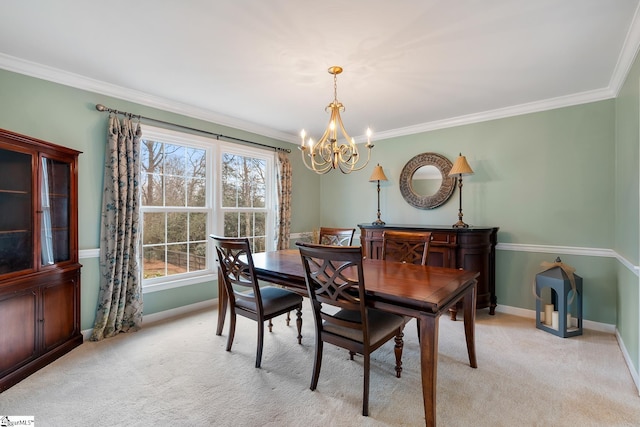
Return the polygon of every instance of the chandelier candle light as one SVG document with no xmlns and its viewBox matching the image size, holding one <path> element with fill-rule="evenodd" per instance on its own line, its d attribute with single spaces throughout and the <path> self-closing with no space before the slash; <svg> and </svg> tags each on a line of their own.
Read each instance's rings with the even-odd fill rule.
<svg viewBox="0 0 640 427">
<path fill-rule="evenodd" d="M 450 177 L 457 177 L 458 181 L 459 193 L 459 205 L 458 222 L 453 225 L 453 228 L 467 228 L 470 226 L 462 221 L 463 216 L 462 209 L 462 185 L 463 187 L 462 178 L 463 175 L 472 175 L 474 172 L 469 165 L 467 161 L 465 156 L 460 153 L 449 173 Z"/>
<path fill-rule="evenodd" d="M 372 225 L 383 225 L 386 223 L 381 220 L 380 203 L 380 181 L 386 181 L 388 180 L 381 166 L 378 163 L 369 179 L 369 182 L 377 182 L 377 197 L 378 205 L 377 216 L 377 220 L 372 223 Z"/>
<path fill-rule="evenodd" d="M 338 169 L 345 174 L 362 169 L 368 164 L 373 146 L 370 142 L 371 130 L 367 129 L 367 142 L 365 146 L 368 151 L 367 160 L 362 164 L 354 138 L 350 137 L 346 131 L 339 113 L 344 112 L 345 108 L 337 99 L 337 76 L 344 70 L 338 66 L 332 66 L 327 71 L 334 76 L 334 99 L 324 110 L 330 112 L 330 118 L 328 126 L 321 138 L 316 143 L 310 138 L 305 146 L 306 131 L 302 130 L 300 135 L 302 140 L 300 148 L 305 166 L 309 169 L 319 174 L 324 174 L 333 169 Z M 338 144 L 338 130 L 345 139 L 344 143 Z"/>
</svg>

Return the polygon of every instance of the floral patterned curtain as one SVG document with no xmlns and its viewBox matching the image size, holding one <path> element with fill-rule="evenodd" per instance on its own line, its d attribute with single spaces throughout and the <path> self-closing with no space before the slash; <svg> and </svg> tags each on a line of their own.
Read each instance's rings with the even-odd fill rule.
<svg viewBox="0 0 640 427">
<path fill-rule="evenodd" d="M 96 341 L 124 332 L 135 331 L 141 327 L 143 306 L 139 267 L 139 244 L 140 148 L 141 129 L 139 122 L 135 127 L 130 117 L 125 117 L 120 121 L 117 116 L 112 114 L 109 118 L 108 141 L 105 158 L 104 187 L 102 210 L 100 246 L 100 286 L 97 311 L 91 340 Z"/>
<path fill-rule="evenodd" d="M 277 182 L 278 204 L 277 213 L 277 226 L 276 233 L 277 243 L 276 247 L 278 250 L 283 249 L 289 249 L 290 243 L 291 207 L 291 196 L 292 168 L 287 153 L 283 151 L 277 151 L 277 163 L 278 167 Z"/>
</svg>

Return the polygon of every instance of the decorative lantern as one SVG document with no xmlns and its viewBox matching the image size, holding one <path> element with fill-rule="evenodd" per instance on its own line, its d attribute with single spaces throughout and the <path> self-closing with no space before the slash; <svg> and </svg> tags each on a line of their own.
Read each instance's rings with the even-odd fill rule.
<svg viewBox="0 0 640 427">
<path fill-rule="evenodd" d="M 555 263 L 541 263 L 545 270 L 537 274 L 535 280 L 536 308 L 536 327 L 563 338 L 582 335 L 582 297 L 583 293 L 582 278 L 574 274 L 575 268 L 561 262 L 560 258 L 556 258 Z M 551 301 L 545 301 L 541 296 L 544 288 L 551 288 Z"/>
</svg>

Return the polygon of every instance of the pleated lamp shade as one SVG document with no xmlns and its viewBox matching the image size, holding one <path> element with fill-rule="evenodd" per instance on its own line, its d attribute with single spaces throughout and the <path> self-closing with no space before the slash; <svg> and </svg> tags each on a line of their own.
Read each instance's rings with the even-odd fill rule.
<svg viewBox="0 0 640 427">
<path fill-rule="evenodd" d="M 466 157 L 460 154 L 453 165 L 449 173 L 449 176 L 464 175 L 470 175 L 474 173 L 474 172 L 467 162 Z"/>
<path fill-rule="evenodd" d="M 379 165 L 375 166 L 374 170 L 371 176 L 370 177 L 369 182 L 382 181 L 386 181 L 388 180 L 384 172 L 382 166 Z"/>
</svg>

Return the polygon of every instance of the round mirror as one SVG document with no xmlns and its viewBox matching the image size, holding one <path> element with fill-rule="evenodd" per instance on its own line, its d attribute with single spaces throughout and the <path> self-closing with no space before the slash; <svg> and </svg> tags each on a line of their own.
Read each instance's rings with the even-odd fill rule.
<svg viewBox="0 0 640 427">
<path fill-rule="evenodd" d="M 411 205 L 420 209 L 432 209 L 441 205 L 449 199 L 455 188 L 455 178 L 447 176 L 452 167 L 452 163 L 445 157 L 435 153 L 422 153 L 412 158 L 403 168 L 399 181 L 401 193 L 406 201 Z"/>
<path fill-rule="evenodd" d="M 427 165 L 419 168 L 415 171 L 411 179 L 414 192 L 420 196 L 431 196 L 437 193 L 442 183 L 442 176 L 438 168 L 432 165 Z"/>
</svg>

